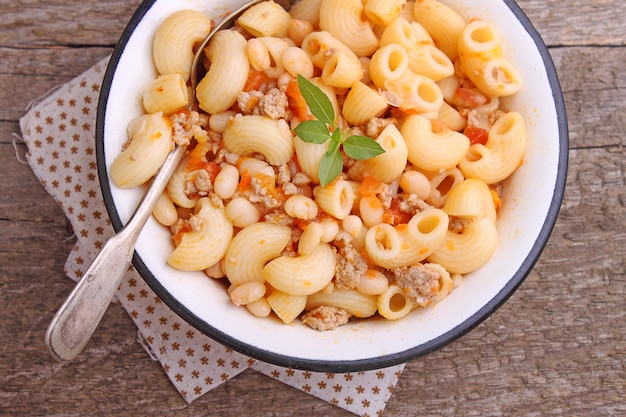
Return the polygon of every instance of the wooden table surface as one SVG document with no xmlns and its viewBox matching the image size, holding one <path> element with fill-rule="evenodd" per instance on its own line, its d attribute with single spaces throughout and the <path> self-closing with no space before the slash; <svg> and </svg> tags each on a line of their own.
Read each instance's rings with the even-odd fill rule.
<svg viewBox="0 0 626 417">
<path fill-rule="evenodd" d="M 385 411 L 385 416 L 427 415 L 480 416 L 593 416 L 626 415 L 626 282 L 624 252 L 626 241 L 625 137 L 626 133 L 626 3 L 619 0 L 518 0 L 544 39 L 557 67 L 565 97 L 570 127 L 570 167 L 563 205 L 554 232 L 536 267 L 513 297 L 487 321 L 456 342 L 408 364 Z M 38 183 L 28 166 L 20 161 L 27 149 L 14 135 L 19 133 L 18 122 L 29 102 L 84 71 L 110 53 L 139 1 L 60 0 L 1 0 L 0 50 L 0 276 L 0 415 L 82 416 L 87 415 L 195 415 L 347 416 L 352 414 L 250 370 L 187 405 L 174 388 L 158 363 L 151 360 L 136 340 L 136 329 L 125 311 L 116 305 L 111 307 L 86 350 L 75 362 L 60 365 L 50 357 L 44 345 L 44 332 L 52 316 L 73 286 L 63 274 L 63 264 L 74 241 L 61 211 Z"/>
</svg>

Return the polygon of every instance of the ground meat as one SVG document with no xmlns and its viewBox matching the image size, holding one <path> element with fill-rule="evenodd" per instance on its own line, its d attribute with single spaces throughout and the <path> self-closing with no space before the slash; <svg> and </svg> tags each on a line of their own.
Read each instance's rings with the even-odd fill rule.
<svg viewBox="0 0 626 417">
<path fill-rule="evenodd" d="M 213 190 L 213 185 L 211 181 L 210 175 L 205 169 L 201 169 L 196 173 L 194 184 L 197 191 L 198 195 L 205 196 L 211 191 Z"/>
<path fill-rule="evenodd" d="M 472 221 L 470 220 L 451 216 L 449 217 L 450 221 L 447 229 L 455 233 L 462 233 L 466 225 Z"/>
<path fill-rule="evenodd" d="M 301 172 L 297 172 L 293 177 L 292 179 L 292 183 L 297 186 L 302 186 L 307 185 L 311 183 L 311 179 L 305 174 Z"/>
<path fill-rule="evenodd" d="M 435 299 L 438 293 L 440 285 L 439 282 L 440 275 L 431 269 L 427 268 L 423 264 L 418 264 L 413 266 L 393 268 L 391 271 L 394 275 L 396 284 L 404 289 L 405 293 L 419 305 L 425 307 L 432 303 Z"/>
<path fill-rule="evenodd" d="M 352 289 L 356 287 L 359 282 L 362 275 L 366 273 L 368 266 L 367 262 L 353 246 L 349 244 L 347 244 L 340 247 L 336 256 L 337 260 L 335 271 L 335 282 L 338 288 Z"/>
<path fill-rule="evenodd" d="M 291 181 L 291 175 L 289 170 L 289 166 L 286 164 L 282 164 L 284 165 L 280 165 L 277 169 L 277 178 L 276 180 L 277 184 L 282 185 L 290 181 Z"/>
<path fill-rule="evenodd" d="M 214 207 L 220 208 L 224 208 L 224 202 L 218 195 L 213 192 L 208 193 L 208 197 L 211 203 Z"/>
<path fill-rule="evenodd" d="M 183 232 L 183 231 L 185 227 L 185 222 L 183 219 L 179 218 L 177 222 L 174 225 L 170 226 L 170 231 L 172 235 L 176 235 L 179 233 Z"/>
<path fill-rule="evenodd" d="M 254 203 L 259 203 L 263 204 L 266 208 L 271 209 L 278 207 L 282 204 L 280 201 L 269 193 L 268 190 L 256 176 L 252 178 L 250 183 L 252 188 L 252 192 L 249 196 L 249 200 Z"/>
<path fill-rule="evenodd" d="M 274 87 L 266 93 L 256 90 L 244 92 L 240 92 L 237 97 L 237 103 L 243 114 L 263 115 L 275 119 L 287 119 L 292 118 L 287 96 L 285 92 Z"/>
<path fill-rule="evenodd" d="M 262 97 L 259 104 L 260 113 L 273 119 L 277 119 L 281 118 L 286 119 L 292 118 L 287 95 L 284 91 L 277 89 L 272 89 Z"/>
<path fill-rule="evenodd" d="M 414 215 L 427 209 L 431 206 L 423 200 L 419 198 L 416 194 L 408 194 L 402 198 L 398 206 L 399 210 L 405 213 L 410 213 L 408 214 Z"/>
<path fill-rule="evenodd" d="M 206 134 L 205 129 L 208 125 L 208 119 L 206 115 L 202 115 L 194 111 L 189 112 L 182 112 L 174 113 L 170 118 L 172 125 L 173 141 L 179 145 L 188 145 L 195 135 Z"/>
<path fill-rule="evenodd" d="M 373 138 L 377 138 L 380 134 L 388 125 L 392 124 L 396 124 L 396 119 L 391 118 L 387 119 L 383 118 L 372 118 L 367 123 L 365 131 L 367 136 Z"/>
<path fill-rule="evenodd" d="M 285 213 L 279 212 L 272 212 L 274 213 L 269 213 L 264 216 L 264 220 L 269 223 L 280 225 L 285 225 L 289 226 L 289 225 L 293 224 L 294 220 L 293 218 Z"/>
<path fill-rule="evenodd" d="M 244 91 L 240 92 L 237 96 L 237 102 L 238 106 L 243 114 L 260 114 L 259 105 L 260 101 L 264 94 L 261 91 L 254 90 L 250 91 Z"/>
<path fill-rule="evenodd" d="M 350 245 L 354 238 L 351 234 L 346 231 L 342 229 L 338 232 L 338 233 L 334 240 L 334 244 L 337 248 L 341 248 Z"/>
<path fill-rule="evenodd" d="M 195 181 L 190 180 L 186 180 L 184 184 L 184 191 L 185 195 L 191 198 L 197 195 L 198 193 L 198 189 L 196 188 Z"/>
<path fill-rule="evenodd" d="M 194 215 L 191 215 L 188 221 L 187 222 L 190 227 L 192 231 L 199 231 L 202 225 L 202 220 Z"/>
<path fill-rule="evenodd" d="M 284 194 L 288 196 L 300 194 L 300 190 L 297 186 L 290 182 L 282 183 L 282 187 Z"/>
<path fill-rule="evenodd" d="M 391 206 L 392 200 L 392 193 L 391 188 L 388 184 L 384 183 L 383 184 L 383 190 L 377 196 L 383 206 L 384 210 L 389 210 Z"/>
<path fill-rule="evenodd" d="M 236 166 L 238 161 L 241 157 L 239 155 L 225 150 L 226 149 L 219 149 L 214 160 L 217 164 L 221 164 L 222 162 L 226 162 L 230 164 L 231 165 Z"/>
<path fill-rule="evenodd" d="M 506 113 L 499 109 L 497 109 L 489 114 L 489 116 L 488 120 L 490 124 L 491 125 L 495 124 L 495 122 L 506 114 Z"/>
<path fill-rule="evenodd" d="M 298 256 L 298 253 L 296 249 L 302 234 L 301 230 L 297 228 L 292 228 L 290 239 L 286 246 L 281 253 L 281 256 L 285 256 L 294 257 Z"/>
<path fill-rule="evenodd" d="M 185 128 L 184 124 L 176 123 L 172 122 L 172 130 L 173 138 L 174 142 L 180 145 L 188 145 L 191 141 L 193 137 L 193 132 L 189 129 Z"/>
<path fill-rule="evenodd" d="M 327 306 L 320 306 L 305 313 L 302 317 L 302 322 L 314 329 L 320 331 L 333 330 L 340 326 L 348 323 L 350 316 L 350 314 L 344 310 L 339 308 Z"/>
</svg>

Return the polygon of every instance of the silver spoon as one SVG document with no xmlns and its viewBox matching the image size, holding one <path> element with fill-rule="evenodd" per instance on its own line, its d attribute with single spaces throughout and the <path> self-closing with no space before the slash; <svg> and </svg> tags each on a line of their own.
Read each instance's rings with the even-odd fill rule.
<svg viewBox="0 0 626 417">
<path fill-rule="evenodd" d="M 147 190 L 132 217 L 122 230 L 108 240 L 101 251 L 55 315 L 50 323 L 45 336 L 46 345 L 53 357 L 61 361 L 69 361 L 75 358 L 84 348 L 93 334 L 119 286 L 123 277 L 131 262 L 137 240 L 158 199 L 185 153 L 187 146 L 177 146 L 168 156 Z M 199 47 L 194 57 L 191 70 L 192 100 L 191 106 L 195 106 L 195 88 L 198 81 L 198 69 L 202 62 L 203 51 L 208 42 L 217 31 L 231 26 L 244 11 L 262 0 L 253 0 L 231 14 L 211 31 Z"/>
</svg>

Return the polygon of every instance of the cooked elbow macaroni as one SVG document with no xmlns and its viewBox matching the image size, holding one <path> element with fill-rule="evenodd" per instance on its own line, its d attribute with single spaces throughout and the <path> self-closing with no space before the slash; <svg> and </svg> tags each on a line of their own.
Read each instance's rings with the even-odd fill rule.
<svg viewBox="0 0 626 417">
<path fill-rule="evenodd" d="M 466 22 L 458 12 L 436 0 L 369 0 L 300 0 L 288 12 L 272 1 L 258 3 L 239 18 L 235 29 L 221 30 L 206 47 L 207 72 L 195 91 L 200 109 L 186 110 L 189 54 L 212 25 L 200 12 L 180 11 L 165 20 L 155 35 L 154 58 L 159 73 L 142 94 L 145 114 L 130 123 L 128 144 L 111 166 L 111 178 L 120 187 L 136 187 L 150 180 L 176 142 L 190 147 L 154 211 L 155 218 L 172 231 L 173 249 L 167 263 L 181 270 L 204 270 L 209 277 L 228 277 L 230 300 L 257 317 L 274 316 L 289 324 L 305 313 L 303 322 L 321 331 L 347 323 L 347 317 L 366 318 L 376 314 L 393 321 L 438 301 L 451 292 L 462 276 L 486 264 L 498 244 L 497 222 L 502 181 L 514 173 L 525 157 L 527 137 L 524 121 L 519 113 L 502 109 L 498 97 L 513 94 L 522 86 L 517 70 L 504 58 L 496 24 L 478 19 Z M 313 117 L 295 79 L 301 74 L 324 92 L 334 107 L 336 128 L 368 136 L 379 143 L 385 152 L 371 159 L 354 160 L 343 153 L 344 168 L 338 178 L 325 186 L 320 186 L 319 166 L 329 144 L 304 142 L 293 129 Z"/>
</svg>

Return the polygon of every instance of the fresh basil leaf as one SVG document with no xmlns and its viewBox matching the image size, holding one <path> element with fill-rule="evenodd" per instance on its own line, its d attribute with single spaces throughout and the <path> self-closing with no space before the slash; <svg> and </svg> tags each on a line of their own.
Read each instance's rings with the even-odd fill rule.
<svg viewBox="0 0 626 417">
<path fill-rule="evenodd" d="M 318 120 L 311 120 L 300 123 L 294 130 L 298 137 L 304 141 L 312 143 L 321 144 L 327 141 L 330 137 L 330 133 L 326 124 Z"/>
<path fill-rule="evenodd" d="M 331 143 L 329 146 L 329 153 L 331 148 L 332 147 L 336 147 L 338 151 L 340 144 L 341 146 L 342 131 L 338 129 L 336 129 L 332 132 L 331 137 Z"/>
<path fill-rule="evenodd" d="M 354 135 L 347 138 L 343 143 L 343 151 L 350 157 L 356 159 L 363 160 L 372 158 L 385 152 L 379 143 L 369 137 L 357 135 Z"/>
<path fill-rule="evenodd" d="M 320 121 L 332 125 L 334 124 L 334 109 L 330 100 L 326 94 L 319 88 L 300 74 L 298 76 L 298 86 L 302 95 L 306 102 L 312 114 Z"/>
<path fill-rule="evenodd" d="M 321 186 L 326 186 L 337 178 L 341 172 L 343 167 L 343 160 L 340 152 L 339 151 L 339 142 L 331 141 L 328 152 L 323 155 L 320 161 L 318 172 Z"/>
</svg>

